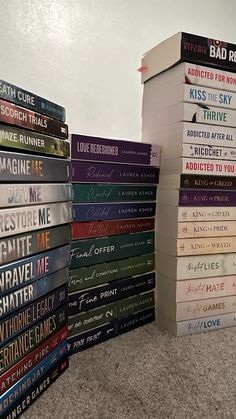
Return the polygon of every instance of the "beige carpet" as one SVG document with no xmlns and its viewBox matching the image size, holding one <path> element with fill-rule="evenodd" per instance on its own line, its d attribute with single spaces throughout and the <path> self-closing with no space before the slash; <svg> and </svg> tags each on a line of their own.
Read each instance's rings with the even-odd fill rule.
<svg viewBox="0 0 236 419">
<path fill-rule="evenodd" d="M 154 322 L 76 355 L 71 358 L 69 370 L 54 383 L 48 391 L 30 407 L 21 418 L 29 419 L 52 418 L 58 419 L 67 418 L 94 419 L 162 419 L 168 418 L 175 419 L 236 419 L 236 327 L 228 329 L 180 338 L 175 338 L 167 333 L 159 331 Z"/>
</svg>

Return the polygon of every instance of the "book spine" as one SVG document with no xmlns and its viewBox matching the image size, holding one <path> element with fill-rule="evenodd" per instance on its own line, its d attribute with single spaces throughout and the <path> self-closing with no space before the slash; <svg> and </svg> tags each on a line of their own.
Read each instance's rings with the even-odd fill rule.
<svg viewBox="0 0 236 419">
<path fill-rule="evenodd" d="M 0 184 L 0 205 L 1 209 L 5 207 L 10 207 L 30 205 L 51 203 L 68 201 L 72 201 L 72 190 L 70 184 Z"/>
<path fill-rule="evenodd" d="M 21 396 L 17 402 L 13 404 L 11 408 L 6 411 L 2 419 L 15 419 L 17 418 L 30 407 L 30 405 L 40 397 L 50 386 L 61 374 L 65 372 L 69 365 L 68 358 L 67 355 L 62 358 L 45 374 L 35 383 L 36 384 L 22 396 Z"/>
<path fill-rule="evenodd" d="M 16 235 L 12 237 L 7 237 L 3 239 L 0 239 L 0 263 L 2 264 L 11 262 L 27 256 L 30 256 L 40 252 L 54 248 L 69 243 L 71 235 L 70 232 L 70 224 L 63 225 L 54 227 L 47 229 L 43 229 L 39 231 L 35 231 L 29 234 L 22 234 Z"/>
<path fill-rule="evenodd" d="M 218 90 L 205 87 L 197 86 L 191 86 L 187 84 L 184 87 L 184 101 L 192 103 L 196 103 L 200 102 L 202 104 L 206 105 L 232 109 L 236 109 L 236 93 L 232 92 Z"/>
<path fill-rule="evenodd" d="M 127 277 L 134 276 L 153 271 L 155 268 L 155 254 L 148 254 L 146 255 L 142 255 L 125 259 L 118 260 L 113 262 L 101 263 L 94 265 L 80 268 L 69 271 L 69 291 L 73 293 L 83 289 L 88 288 Z"/>
<path fill-rule="evenodd" d="M 83 333 L 89 329 L 93 329 L 98 327 L 104 324 L 128 315 L 138 311 L 146 309 L 154 306 L 155 302 L 154 297 L 154 293 L 155 292 L 151 291 L 146 293 L 120 300 L 114 303 L 108 304 L 99 308 L 76 315 L 68 319 L 68 329 L 69 337 L 81 333 Z"/>
<path fill-rule="evenodd" d="M 229 147 L 219 147 L 208 145 L 204 145 L 198 144 L 194 145 L 185 143 L 183 143 L 182 148 L 182 156 L 184 157 L 201 158 L 208 159 L 227 160 L 231 160 L 235 161 L 236 159 L 236 153 L 235 148 Z"/>
<path fill-rule="evenodd" d="M 21 396 L 25 395 L 26 391 L 31 389 L 34 384 L 45 374 L 47 373 L 49 369 L 55 365 L 61 358 L 67 354 L 67 344 L 65 339 L 64 342 L 60 343 L 53 351 L 53 352 L 44 359 L 36 366 L 23 377 L 11 388 L 0 397 L 0 414 L 3 415 L 7 410 L 11 408 L 14 403 L 18 401 Z"/>
<path fill-rule="evenodd" d="M 204 125 L 196 123 L 188 122 L 183 122 L 183 142 L 190 143 L 195 145 L 195 143 L 200 144 L 213 146 L 232 147 L 236 147 L 236 129 L 231 127 L 227 127 L 218 125 L 208 125 L 204 124 Z"/>
<path fill-rule="evenodd" d="M 204 301 L 199 300 L 197 301 L 181 302 L 177 304 L 176 320 L 179 321 L 186 320 L 195 319 L 208 316 L 225 314 L 235 312 L 236 310 L 236 296 L 228 296 L 228 297 L 212 299 Z"/>
<path fill-rule="evenodd" d="M 113 203 L 105 204 L 73 204 L 73 211 L 72 209 L 73 217 L 73 221 L 77 222 L 103 220 L 111 220 L 132 218 L 136 218 L 151 217 L 155 216 L 156 206 L 156 202 L 144 203 L 135 203 L 111 204 Z"/>
<path fill-rule="evenodd" d="M 4 393 L 10 388 L 19 380 L 25 375 L 25 373 L 31 370 L 42 360 L 54 350 L 60 343 L 66 339 L 68 334 L 67 325 L 66 325 L 50 337 L 39 346 L 6 371 L 0 377 L 0 396 Z"/>
<path fill-rule="evenodd" d="M 0 297 L 0 318 L 1 320 L 7 315 L 14 312 L 24 306 L 59 287 L 68 282 L 68 268 L 63 268 L 34 282 L 19 289 L 10 293 Z"/>
<path fill-rule="evenodd" d="M 185 103 L 183 106 L 183 120 L 189 122 L 206 124 L 226 126 L 229 127 L 236 127 L 236 111 L 228 109 L 213 107 L 205 106 L 207 105 L 197 104 Z"/>
<path fill-rule="evenodd" d="M 234 208 L 236 205 L 236 191 L 219 191 L 213 190 L 215 191 L 206 190 L 208 191 L 200 190 L 179 190 L 179 206 L 189 206 L 193 207 L 205 205 L 205 206 L 222 207 L 226 206 L 227 207 L 233 206 Z"/>
<path fill-rule="evenodd" d="M 69 315 L 73 316 L 84 311 L 90 310 L 94 308 L 98 307 L 104 304 L 108 304 L 120 299 L 126 298 L 135 295 L 135 294 L 145 292 L 153 289 L 155 285 L 155 273 L 151 273 L 131 278 L 127 278 L 114 282 L 110 284 L 106 284 L 98 288 L 95 288 L 72 294 L 69 295 Z M 90 299 L 93 298 L 93 301 Z"/>
<path fill-rule="evenodd" d="M 102 238 L 88 239 L 73 241 L 71 245 L 71 269 L 79 268 L 85 266 L 116 260 L 129 257 L 141 255 L 154 252 L 154 240 L 155 232 L 142 232 L 140 233 L 136 233 Z"/>
<path fill-rule="evenodd" d="M 13 126 L 0 124 L 0 146 L 4 148 L 16 149 L 25 152 L 25 151 L 30 152 L 56 156 L 65 158 L 70 156 L 70 145 L 68 141 L 63 141 L 59 139 L 35 132 Z"/>
<path fill-rule="evenodd" d="M 20 335 L 14 340 L 9 343 L 0 349 L 0 369 L 1 375 L 9 368 L 14 364 L 20 360 L 39 345 L 51 335 L 56 332 L 61 328 L 66 325 L 67 321 L 67 305 L 65 305 L 49 316 L 45 317 L 45 318 L 30 329 Z M 9 352 L 12 356 L 8 357 Z"/>
<path fill-rule="evenodd" d="M 182 36 L 180 48 L 181 54 L 181 61 L 187 61 L 196 62 L 196 64 L 205 64 L 210 66 L 227 70 L 235 71 L 235 65 L 236 47 L 234 44 L 221 41 L 188 33 L 183 33 Z"/>
<path fill-rule="evenodd" d="M 120 319 L 119 322 L 119 334 L 125 333 L 138 327 L 142 326 L 155 320 L 155 308 L 153 307 L 128 316 Z"/>
<path fill-rule="evenodd" d="M 97 221 L 83 222 L 84 223 L 77 222 L 73 222 L 71 227 L 72 229 L 72 239 L 88 238 L 93 237 L 100 237 L 108 235 L 114 235 L 132 233 L 144 231 L 155 230 L 155 218 L 144 219 L 120 220 Z"/>
<path fill-rule="evenodd" d="M 236 274 L 231 276 L 220 276 L 207 278 L 197 279 L 193 279 L 182 281 L 178 281 L 176 285 L 176 302 L 183 302 L 195 300 L 201 300 L 213 298 L 224 297 L 234 295 L 236 295 Z"/>
<path fill-rule="evenodd" d="M 232 161 L 219 161 L 199 159 L 187 158 L 182 158 L 182 173 L 185 174 L 195 174 L 193 175 L 199 174 L 206 175 L 211 174 L 209 175 L 224 176 L 231 176 L 235 175 L 236 171 L 236 162 Z"/>
<path fill-rule="evenodd" d="M 230 190 L 236 190 L 236 177 L 220 176 L 210 176 L 182 174 L 181 176 L 180 174 L 180 188 L 197 189 L 205 189 Z"/>
<path fill-rule="evenodd" d="M 70 223 L 72 220 L 72 207 L 70 202 L 63 202 L 59 203 L 55 203 L 44 205 L 33 206 L 17 208 L 6 209 L 0 210 L 0 225 L 1 223 L 0 232 L 0 238 L 5 237 L 12 236 L 17 234 L 29 232 L 33 230 L 39 230 L 44 228 L 51 227 L 63 224 Z"/>
<path fill-rule="evenodd" d="M 192 334 L 204 332 L 212 330 L 217 330 L 222 328 L 231 327 L 236 325 L 236 313 L 227 313 L 229 314 L 224 314 L 216 316 L 202 318 L 200 319 L 194 319 L 185 321 L 177 322 L 177 334 L 179 336 Z"/>
<path fill-rule="evenodd" d="M 71 137 L 71 158 L 75 160 L 83 160 L 115 162 L 120 163 L 135 164 L 155 166 L 160 166 L 160 147 L 153 144 L 145 144 L 140 142 L 126 141 L 87 136 L 72 134 Z"/>
<path fill-rule="evenodd" d="M 72 182 L 97 183 L 138 183 L 157 184 L 159 175 L 159 168 L 127 165 L 117 164 L 99 163 L 95 163 L 80 161 L 72 161 Z"/>
<path fill-rule="evenodd" d="M 87 311 L 105 304 L 108 304 L 118 300 L 132 296 L 139 293 L 145 292 L 151 290 L 155 287 L 155 273 L 146 274 L 134 277 L 121 279 L 122 280 L 115 281 L 110 284 L 106 284 L 99 287 L 90 289 L 75 293 L 69 295 L 69 305 L 68 303 L 69 311 L 69 316 L 73 316 L 84 311 Z"/>
<path fill-rule="evenodd" d="M 9 315 L 2 320 L 0 326 L 0 346 L 2 346 L 6 343 L 11 339 L 15 338 L 15 336 L 42 319 L 45 316 L 52 312 L 58 308 L 62 305 L 67 303 L 68 299 L 68 286 L 67 284 L 58 288 L 54 291 L 42 297 L 24 308 L 19 310 L 15 313 Z"/>
<path fill-rule="evenodd" d="M 155 308 L 144 310 L 126 317 L 111 322 L 97 328 L 84 333 L 79 334 L 68 339 L 68 351 L 70 355 L 81 351 L 100 343 L 105 341 L 118 335 L 129 331 L 146 324 L 155 320 Z"/>
<path fill-rule="evenodd" d="M 0 172 L 1 182 L 65 182 L 70 182 L 70 161 L 56 158 L 29 155 L 25 154 L 0 151 Z"/>
<path fill-rule="evenodd" d="M 180 222 L 195 221 L 193 222 L 202 221 L 232 221 L 236 220 L 236 212 L 234 207 L 223 207 L 223 208 L 215 206 L 216 207 L 212 207 L 207 207 L 179 207 L 178 212 L 178 221 Z"/>
<path fill-rule="evenodd" d="M 92 330 L 99 327 L 111 322 L 118 318 L 117 311 L 117 302 L 113 302 L 115 303 L 107 304 L 104 306 L 100 307 L 69 317 L 68 322 L 68 339 L 79 334 L 87 332 L 88 330 Z"/>
<path fill-rule="evenodd" d="M 177 240 L 176 253 L 177 256 L 206 254 L 223 253 L 236 252 L 236 236 L 232 237 L 220 237 L 204 238 L 184 239 L 186 240 L 179 239 Z"/>
<path fill-rule="evenodd" d="M 155 201 L 157 188 L 155 186 L 127 185 L 117 185 L 95 184 L 72 184 L 73 194 L 73 203 L 96 203 L 130 201 L 128 202 L 137 201 Z"/>
<path fill-rule="evenodd" d="M 124 300 L 119 300 L 117 303 L 117 311 L 118 319 L 120 319 L 129 315 L 154 307 L 155 303 L 155 295 L 154 291 L 150 291 L 145 293 L 134 296 Z"/>
<path fill-rule="evenodd" d="M 118 332 L 118 325 L 116 321 L 113 321 L 99 327 L 77 335 L 72 337 L 68 337 L 68 351 L 69 355 L 85 350 L 105 341 L 117 336 Z"/>
<path fill-rule="evenodd" d="M 177 278 L 181 280 L 183 279 L 213 277 L 227 275 L 236 275 L 236 255 L 233 253 L 225 254 L 221 254 L 196 256 L 179 258 L 177 266 Z"/>
<path fill-rule="evenodd" d="M 51 250 L 47 252 L 41 253 L 26 259 L 21 259 L 17 262 L 10 264 L 0 266 L 0 290 L 1 296 L 7 293 L 14 291 L 39 279 L 47 275 L 49 275 L 59 270 L 68 266 L 70 261 L 70 245 L 65 245 L 58 248 Z"/>
<path fill-rule="evenodd" d="M 235 73 L 226 71 L 219 69 L 211 68 L 195 64 L 185 63 L 184 68 L 185 79 L 185 83 L 190 84 L 194 84 L 202 86 L 206 86 L 212 88 L 227 90 L 234 92 L 236 92 L 236 78 Z"/>
<path fill-rule="evenodd" d="M 25 286 L 15 291 L 13 291 L 9 294 L 4 295 L 0 297 L 0 318 L 1 320 L 9 314 L 14 312 L 20 308 L 26 305 L 59 287 L 68 282 L 68 268 L 64 268 L 51 274 L 39 279 L 31 284 Z"/>
<path fill-rule="evenodd" d="M 10 103 L 0 99 L 0 121 L 3 123 L 20 127 L 24 128 L 49 135 L 50 135 L 64 139 L 68 139 L 68 126 L 65 124 L 55 119 L 49 117 L 30 110 L 28 110 L 12 103 Z"/>
<path fill-rule="evenodd" d="M 38 96 L 33 93 L 20 88 L 5 81 L 0 80 L 0 98 L 3 100 L 8 101 L 15 104 L 44 115 L 57 119 L 62 122 L 65 122 L 65 109 L 61 106 L 48 100 Z"/>
<path fill-rule="evenodd" d="M 228 221 L 216 222 L 213 221 L 209 222 L 201 222 L 191 223 L 193 222 L 185 223 L 178 223 L 177 230 L 178 228 L 177 235 L 178 238 L 187 238 L 202 237 L 225 236 L 236 236 L 236 223 L 233 221 Z"/>
</svg>

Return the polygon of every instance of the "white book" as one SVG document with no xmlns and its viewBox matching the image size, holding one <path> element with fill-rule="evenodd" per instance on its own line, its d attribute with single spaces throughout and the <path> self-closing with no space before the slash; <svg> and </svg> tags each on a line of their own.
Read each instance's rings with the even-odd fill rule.
<svg viewBox="0 0 236 419">
<path fill-rule="evenodd" d="M 236 275 L 204 278 L 176 281 L 169 278 L 163 274 L 159 274 L 158 277 L 157 287 L 158 299 L 158 304 L 167 306 L 176 305 L 174 303 L 196 301 L 208 301 L 211 299 L 215 299 L 222 297 L 234 296 L 236 299 Z M 234 306 L 236 301 L 234 300 Z M 236 308 L 232 311 L 236 311 Z"/>
<path fill-rule="evenodd" d="M 231 253 L 236 252 L 236 237 L 234 236 L 215 237 L 199 238 L 175 239 L 165 237 L 157 235 L 157 250 L 172 256 L 183 256 L 202 255 L 222 253 Z M 158 258 L 157 260 L 157 267 L 158 265 Z"/>
<path fill-rule="evenodd" d="M 178 122 L 164 127 L 161 125 L 157 126 L 153 120 L 147 124 L 145 120 L 143 120 L 142 135 L 142 141 L 148 141 L 154 144 L 161 144 L 161 150 L 162 158 L 169 158 L 182 156 L 182 143 L 187 143 L 193 145 L 200 145 L 222 147 L 229 147 L 233 148 L 236 147 L 236 128 L 224 127 L 224 126 L 187 122 Z"/>
<path fill-rule="evenodd" d="M 174 299 L 170 298 L 168 291 L 163 289 L 160 286 L 157 293 L 157 306 L 159 310 L 173 321 L 180 321 L 204 317 L 215 315 L 219 315 L 229 313 L 236 312 L 236 295 L 214 298 L 198 300 L 193 300 L 185 302 L 176 302 Z"/>
<path fill-rule="evenodd" d="M 221 161 L 212 159 L 203 159 L 182 157 L 179 158 L 167 159 L 161 161 L 160 170 L 161 175 L 182 174 L 205 175 L 228 176 L 236 176 L 236 161 L 229 160 L 225 160 Z"/>
<path fill-rule="evenodd" d="M 163 237 L 174 239 L 178 239 L 200 237 L 215 237 L 232 236 L 236 236 L 236 221 L 227 221 L 193 222 L 179 222 L 174 226 L 167 221 L 158 220 L 157 224 L 157 228 L 159 240 Z"/>
<path fill-rule="evenodd" d="M 236 275 L 236 252 L 226 254 L 220 253 L 207 255 L 185 256 L 177 257 L 158 251 L 157 252 L 157 270 L 159 275 L 160 273 L 173 280 L 178 281 L 189 279 L 198 279 L 203 278 Z"/>
<path fill-rule="evenodd" d="M 144 89 L 149 89 L 149 85 L 152 86 L 152 89 L 158 88 L 161 86 L 166 85 L 169 87 L 176 86 L 180 84 L 184 84 L 195 85 L 210 88 L 224 90 L 232 92 L 236 92 L 236 73 L 227 71 L 215 68 L 211 68 L 197 64 L 194 64 L 186 62 L 183 62 L 148 80 L 144 85 Z M 142 74 L 145 75 L 145 72 Z"/>
<path fill-rule="evenodd" d="M 162 83 L 159 78 L 154 78 L 144 85 L 142 108 L 142 119 L 153 116 L 154 117 L 156 112 L 174 105 L 180 102 L 186 102 L 218 107 L 230 109 L 236 109 L 236 93 L 232 92 L 203 87 L 195 85 L 183 84 L 179 84 L 170 86 L 169 83 Z"/>
<path fill-rule="evenodd" d="M 169 222 L 171 226 L 175 227 L 178 222 L 187 222 L 210 221 L 236 221 L 236 206 L 228 207 L 225 206 L 221 207 L 208 206 L 210 207 L 203 206 L 195 207 L 188 207 L 180 206 L 182 207 L 174 206 L 170 206 L 160 205 L 158 198 L 157 217 L 157 222 L 158 226 L 161 222 Z M 161 197 L 160 196 L 160 189 L 157 197 Z"/>
<path fill-rule="evenodd" d="M 143 139 L 148 140 L 145 136 L 145 132 L 147 129 L 149 133 L 155 133 L 157 139 L 160 132 L 161 128 L 173 124 L 184 121 L 188 122 L 205 124 L 216 125 L 236 128 L 236 110 L 226 109 L 226 108 L 182 102 L 176 104 L 156 111 L 143 113 L 142 124 Z M 204 126 L 202 128 L 204 131 Z"/>
<path fill-rule="evenodd" d="M 170 68 L 178 63 L 183 61 L 192 62 L 226 70 L 235 70 L 236 54 L 235 49 L 235 45 L 228 43 L 188 33 L 184 32 L 179 32 L 159 44 L 144 54 L 142 61 L 142 82 L 146 81 L 158 74 Z"/>
<path fill-rule="evenodd" d="M 168 142 L 165 146 L 162 152 L 162 160 L 166 159 L 186 157 L 201 158 L 213 159 L 220 160 L 236 160 L 236 147 L 224 147 L 208 145 L 198 144 L 188 144 L 186 143 L 178 144 L 176 148 L 172 142 Z"/>
<path fill-rule="evenodd" d="M 158 310 L 157 315 L 157 323 L 160 329 L 166 329 L 173 333 L 176 336 L 181 336 L 188 335 L 216 330 L 228 327 L 236 326 L 236 312 L 233 313 L 223 314 L 216 316 L 206 317 L 198 319 L 194 319 L 176 322 L 170 319 Z"/>
</svg>

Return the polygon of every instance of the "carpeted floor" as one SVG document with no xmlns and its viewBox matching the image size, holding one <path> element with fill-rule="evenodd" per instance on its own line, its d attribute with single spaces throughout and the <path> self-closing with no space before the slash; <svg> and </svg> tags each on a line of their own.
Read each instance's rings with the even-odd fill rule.
<svg viewBox="0 0 236 419">
<path fill-rule="evenodd" d="M 63 419 L 75 418 L 84 419 L 209 419 L 236 419 L 236 329 L 232 328 L 180 338 L 175 338 L 167 333 L 158 330 L 154 322 L 76 355 L 71 358 L 69 370 L 52 385 L 44 395 L 30 407 L 21 418 L 28 419 Z"/>
</svg>

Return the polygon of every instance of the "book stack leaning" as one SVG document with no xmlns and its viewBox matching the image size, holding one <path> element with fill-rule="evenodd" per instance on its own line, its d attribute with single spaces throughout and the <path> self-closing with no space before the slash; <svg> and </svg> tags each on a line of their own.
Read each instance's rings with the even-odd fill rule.
<svg viewBox="0 0 236 419">
<path fill-rule="evenodd" d="M 70 170 L 68 132 L 68 127 L 64 124 L 66 111 L 62 107 L 4 81 L 0 81 L 0 293 L 0 418 L 18 418 L 68 367 L 67 343 L 68 266 L 70 259 L 70 240 L 71 200 Z"/>
<path fill-rule="evenodd" d="M 179 33 L 151 50 L 143 57 L 142 68 L 144 81 L 142 136 L 143 140 L 161 144 L 162 152 L 158 198 L 158 216 L 157 267 L 158 274 L 157 295 L 158 321 L 160 326 L 168 329 L 177 335 L 191 334 L 236 325 L 236 148 L 236 45 L 184 33 Z"/>
<path fill-rule="evenodd" d="M 71 139 L 73 210 L 71 261 L 69 276 L 69 334 L 68 345 L 70 354 L 80 351 L 132 329 L 154 320 L 155 257 L 154 252 L 156 193 L 159 171 L 159 147 L 135 142 L 109 139 L 72 134 Z"/>
</svg>

